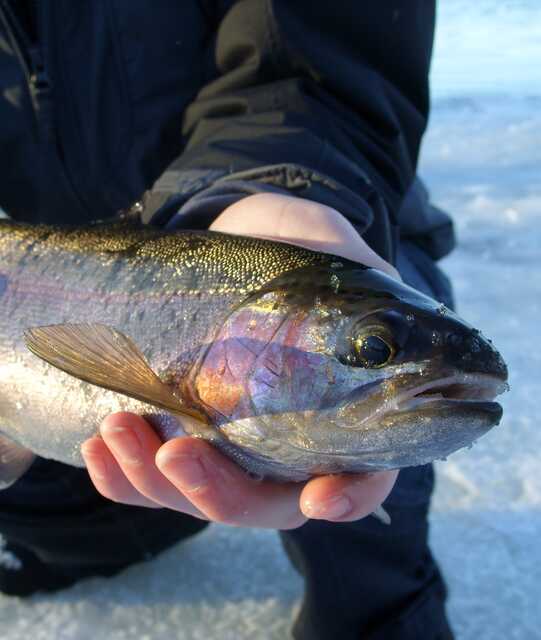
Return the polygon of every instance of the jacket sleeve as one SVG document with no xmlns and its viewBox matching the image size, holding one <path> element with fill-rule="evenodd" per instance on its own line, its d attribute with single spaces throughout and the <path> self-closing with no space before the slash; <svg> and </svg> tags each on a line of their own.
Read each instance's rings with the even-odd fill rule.
<svg viewBox="0 0 541 640">
<path fill-rule="evenodd" d="M 152 221 L 170 226 L 205 227 L 229 204 L 251 193 L 270 190 L 312 199 L 335 208 L 345 215 L 380 255 L 392 262 L 398 211 L 415 174 L 420 142 L 428 116 L 428 77 L 434 26 L 434 2 L 430 0 L 403 0 L 391 3 L 360 3 L 355 0 L 336 0 L 332 3 L 301 0 L 241 0 L 228 7 L 220 21 L 209 61 L 209 80 L 186 110 L 183 123 L 184 150 L 149 193 L 149 215 L 155 214 Z"/>
</svg>

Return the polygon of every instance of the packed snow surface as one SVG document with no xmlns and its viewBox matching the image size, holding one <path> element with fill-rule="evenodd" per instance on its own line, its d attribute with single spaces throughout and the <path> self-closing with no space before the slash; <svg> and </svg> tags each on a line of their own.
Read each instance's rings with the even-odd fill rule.
<svg viewBox="0 0 541 640">
<path fill-rule="evenodd" d="M 437 464 L 438 480 L 431 518 L 432 545 L 450 587 L 449 614 L 459 640 L 532 640 L 541 637 L 541 476 L 540 469 L 541 431 L 537 426 L 540 397 L 541 336 L 541 7 L 537 1 L 447 0 L 441 3 L 432 76 L 434 101 L 430 125 L 422 150 L 421 171 L 436 204 L 454 214 L 460 247 L 442 263 L 455 284 L 459 312 L 499 346 L 509 365 L 511 390 L 504 398 L 504 421 L 469 451 L 460 452 Z M 302 595 L 302 582 L 285 559 L 275 532 L 212 526 L 199 536 L 172 549 L 150 563 L 133 567 L 113 579 L 92 579 L 56 595 L 36 596 L 26 601 L 0 596 L 0 620 L 3 640 L 80 640 L 106 638 L 111 640 L 286 639 L 295 607 Z"/>
</svg>

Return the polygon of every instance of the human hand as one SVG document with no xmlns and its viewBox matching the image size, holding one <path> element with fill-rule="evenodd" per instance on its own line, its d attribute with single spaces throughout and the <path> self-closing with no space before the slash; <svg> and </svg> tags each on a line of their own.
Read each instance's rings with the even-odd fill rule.
<svg viewBox="0 0 541 640">
<path fill-rule="evenodd" d="M 319 476 L 302 483 L 278 483 L 270 481 L 257 481 L 249 476 L 237 465 L 204 440 L 190 437 L 175 438 L 163 444 L 149 424 L 138 415 L 118 412 L 107 417 L 101 425 L 101 438 L 96 436 L 83 443 L 82 452 L 91 478 L 98 492 L 113 501 L 154 508 L 166 507 L 202 518 L 232 525 L 284 529 L 296 528 L 310 518 L 342 522 L 355 521 L 373 512 L 389 494 L 397 477 L 396 471 L 374 473 Z M 399 279 L 397 271 L 373 252 L 343 216 L 334 209 L 308 200 L 275 194 L 257 194 L 245 198 L 227 208 L 210 227 L 216 231 L 268 238 L 342 256 L 382 270 Z"/>
</svg>

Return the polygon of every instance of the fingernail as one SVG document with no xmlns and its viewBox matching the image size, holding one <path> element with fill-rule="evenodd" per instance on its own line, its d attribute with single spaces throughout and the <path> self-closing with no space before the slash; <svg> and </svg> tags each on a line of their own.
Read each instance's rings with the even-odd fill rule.
<svg viewBox="0 0 541 640">
<path fill-rule="evenodd" d="M 324 519 L 337 519 L 343 517 L 352 511 L 353 506 L 349 498 L 342 495 L 338 495 L 328 499 L 325 501 L 315 503 L 310 500 L 305 500 L 303 503 L 303 511 L 309 518 Z"/>
<path fill-rule="evenodd" d="M 208 483 L 208 477 L 200 457 L 195 456 L 188 454 L 169 454 L 165 453 L 158 456 L 157 463 L 160 468 L 165 466 L 169 467 L 168 472 L 174 474 L 176 481 L 180 486 L 182 490 L 188 493 L 195 493 L 205 487 Z"/>
<path fill-rule="evenodd" d="M 104 480 L 107 475 L 107 469 L 106 465 L 100 456 L 90 453 L 83 445 L 81 448 L 81 453 L 86 464 L 88 468 L 90 464 L 92 471 L 92 476 L 99 480 Z"/>
<path fill-rule="evenodd" d="M 119 425 L 111 425 L 106 422 L 103 428 L 107 435 L 107 442 L 111 447 L 121 463 L 136 464 L 141 463 L 141 446 L 139 440 L 130 428 Z"/>
</svg>

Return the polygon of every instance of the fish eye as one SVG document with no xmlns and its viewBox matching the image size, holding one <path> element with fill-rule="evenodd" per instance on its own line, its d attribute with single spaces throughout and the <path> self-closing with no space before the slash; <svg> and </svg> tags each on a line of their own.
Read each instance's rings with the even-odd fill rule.
<svg viewBox="0 0 541 640">
<path fill-rule="evenodd" d="M 354 356 L 350 364 L 366 368 L 379 368 L 384 366 L 390 362 L 394 356 L 395 350 L 389 340 L 380 334 L 368 332 L 354 339 L 353 344 Z"/>
</svg>

